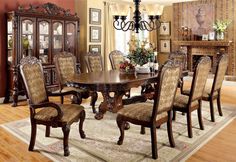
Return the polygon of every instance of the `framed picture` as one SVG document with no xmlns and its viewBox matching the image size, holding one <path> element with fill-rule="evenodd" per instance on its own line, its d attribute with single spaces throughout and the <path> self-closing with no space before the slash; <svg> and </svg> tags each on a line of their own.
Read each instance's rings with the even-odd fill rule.
<svg viewBox="0 0 236 162">
<path fill-rule="evenodd" d="M 92 52 L 96 52 L 101 53 L 101 45 L 89 45 L 89 51 Z"/>
<path fill-rule="evenodd" d="M 101 42 L 101 27 L 94 26 L 90 26 L 90 42 Z"/>
<path fill-rule="evenodd" d="M 170 35 L 171 34 L 170 23 L 171 22 L 161 22 L 160 31 L 160 35 Z"/>
<path fill-rule="evenodd" d="M 215 32 L 209 32 L 208 38 L 210 39 L 208 40 L 215 40 Z"/>
<path fill-rule="evenodd" d="M 89 23 L 95 25 L 100 25 L 101 23 L 101 9 L 91 8 L 89 8 Z"/>
<path fill-rule="evenodd" d="M 208 34 L 203 34 L 202 36 L 202 40 L 208 40 Z"/>
<path fill-rule="evenodd" d="M 166 39 L 168 40 L 160 40 L 160 52 L 165 53 L 170 53 L 171 49 L 170 39 Z"/>
</svg>

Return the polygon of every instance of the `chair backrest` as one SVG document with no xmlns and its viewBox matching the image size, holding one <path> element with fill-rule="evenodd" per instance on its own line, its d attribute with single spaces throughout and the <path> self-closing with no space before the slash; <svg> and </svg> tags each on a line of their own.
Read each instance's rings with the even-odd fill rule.
<svg viewBox="0 0 236 162">
<path fill-rule="evenodd" d="M 38 104 L 43 102 L 48 101 L 48 97 L 46 91 L 44 76 L 42 65 L 40 61 L 35 57 L 29 56 L 27 56 L 20 61 L 20 72 L 22 76 L 27 92 L 29 98 L 30 104 Z"/>
<path fill-rule="evenodd" d="M 175 64 L 179 64 L 180 66 L 181 70 L 185 70 L 187 69 L 186 66 L 187 61 L 187 57 L 185 53 L 180 51 L 177 51 L 170 53 L 169 58 L 171 60 L 173 60 Z"/>
<path fill-rule="evenodd" d="M 179 65 L 174 64 L 173 60 L 168 60 L 161 69 L 159 73 L 158 80 L 158 86 L 155 87 L 155 94 L 153 112 L 153 116 L 155 120 L 155 115 L 165 111 L 169 111 L 172 107 L 174 100 L 177 88 L 178 82 L 180 75 L 180 69 Z"/>
<path fill-rule="evenodd" d="M 195 100 L 200 99 L 202 97 L 205 86 L 209 72 L 211 68 L 211 61 L 210 57 L 206 56 L 205 57 L 201 57 L 196 66 L 193 77 L 191 88 L 190 100 L 191 102 Z"/>
<path fill-rule="evenodd" d="M 214 82 L 212 88 L 212 92 L 213 94 L 215 90 L 216 91 L 220 90 L 224 79 L 224 76 L 226 72 L 228 64 L 228 55 L 225 54 L 223 55 L 219 58 L 218 63 L 216 69 L 215 77 L 214 78 Z"/>
<path fill-rule="evenodd" d="M 68 78 L 72 76 L 77 72 L 76 67 L 76 58 L 72 53 L 64 52 L 60 52 L 62 53 L 57 53 L 54 57 L 54 61 L 58 78 L 59 82 L 60 89 L 61 87 L 62 89 Z"/>
<path fill-rule="evenodd" d="M 85 61 L 89 72 L 103 71 L 103 66 L 102 57 L 100 53 L 96 52 L 88 52 L 88 53 L 85 57 Z"/>
<path fill-rule="evenodd" d="M 117 50 L 112 51 L 109 55 L 109 57 L 111 64 L 113 70 L 119 70 L 120 64 L 122 62 L 124 62 L 124 56 L 122 52 Z"/>
</svg>

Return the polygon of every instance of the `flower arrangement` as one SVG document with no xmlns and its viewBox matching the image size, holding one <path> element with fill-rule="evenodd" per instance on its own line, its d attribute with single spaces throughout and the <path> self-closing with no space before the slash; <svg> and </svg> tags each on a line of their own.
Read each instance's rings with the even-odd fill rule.
<svg viewBox="0 0 236 162">
<path fill-rule="evenodd" d="M 135 68 L 133 64 L 127 61 L 123 61 L 125 62 L 121 62 L 120 65 L 120 72 L 123 73 L 134 73 L 135 72 Z"/>
<path fill-rule="evenodd" d="M 224 33 L 222 32 L 226 32 L 225 31 L 231 22 L 230 20 L 217 20 L 213 25 L 213 29 L 217 32 Z"/>
<path fill-rule="evenodd" d="M 129 55 L 128 53 L 127 57 L 131 62 L 132 63 L 136 65 L 140 65 L 141 66 L 149 62 L 150 61 L 154 61 L 154 51 L 153 47 L 151 43 L 149 43 L 145 40 L 140 43 L 140 41 L 138 40 L 132 35 L 131 39 L 128 44 L 129 44 Z"/>
</svg>

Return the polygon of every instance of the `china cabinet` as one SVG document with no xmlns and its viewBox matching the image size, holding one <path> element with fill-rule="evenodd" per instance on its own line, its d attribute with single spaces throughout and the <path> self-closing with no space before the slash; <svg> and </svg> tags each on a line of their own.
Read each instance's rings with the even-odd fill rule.
<svg viewBox="0 0 236 162">
<path fill-rule="evenodd" d="M 29 55 L 37 57 L 41 61 L 43 65 L 46 85 L 49 90 L 55 89 L 57 86 L 57 80 L 56 76 L 55 67 L 53 63 L 53 57 L 59 52 L 63 51 L 67 51 L 72 53 L 76 56 L 77 60 L 77 65 L 79 69 L 78 43 L 79 29 L 79 19 L 77 14 L 71 14 L 70 11 L 57 6 L 51 3 L 47 3 L 42 5 L 37 6 L 31 5 L 27 8 L 20 6 L 16 11 L 8 12 L 6 16 L 7 18 L 7 50 L 8 58 L 7 56 L 8 68 L 8 85 L 6 95 L 5 102 L 9 101 L 10 96 L 12 96 L 13 100 L 12 106 L 17 106 L 18 95 L 25 95 L 23 86 L 19 72 L 19 64 L 21 59 Z"/>
</svg>

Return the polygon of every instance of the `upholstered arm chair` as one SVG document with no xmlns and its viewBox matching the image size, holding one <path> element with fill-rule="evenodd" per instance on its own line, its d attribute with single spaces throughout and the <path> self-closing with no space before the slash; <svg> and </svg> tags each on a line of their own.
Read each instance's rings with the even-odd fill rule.
<svg viewBox="0 0 236 162">
<path fill-rule="evenodd" d="M 31 131 L 31 137 L 29 147 L 29 151 L 33 151 L 36 139 L 37 125 L 46 125 L 46 131 L 45 135 L 46 137 L 50 136 L 50 127 L 61 127 L 64 135 L 63 141 L 64 151 L 64 156 L 68 156 L 70 153 L 69 151 L 68 140 L 70 129 L 71 124 L 80 120 L 79 127 L 79 131 L 81 138 L 86 138 L 83 129 L 83 123 L 85 118 L 85 114 L 84 107 L 76 104 L 65 104 L 59 105 L 55 103 L 49 101 L 48 95 L 46 90 L 42 65 L 38 59 L 34 57 L 29 56 L 24 58 L 20 62 L 20 71 L 26 88 L 30 111 Z M 58 93 L 59 96 L 64 95 L 63 93 Z M 53 94 L 56 96 L 56 93 Z"/>
<path fill-rule="evenodd" d="M 157 81 L 158 84 L 155 84 L 154 103 L 139 103 L 128 105 L 118 111 L 117 119 L 116 119 L 120 132 L 120 136 L 118 141 L 118 145 L 123 144 L 125 123 L 130 122 L 137 125 L 141 125 L 143 127 L 149 127 L 151 132 L 152 154 L 152 159 L 157 159 L 158 155 L 157 154 L 157 149 L 156 128 L 162 124 L 167 122 L 169 140 L 171 147 L 174 147 L 175 145 L 172 132 L 172 117 L 171 113 L 172 107 L 176 92 L 180 71 L 179 66 L 174 65 L 173 61 L 168 61 L 163 67 L 160 71 Z"/>
<path fill-rule="evenodd" d="M 57 53 L 54 57 L 54 61 L 59 82 L 59 93 L 63 92 L 63 93 L 71 91 L 73 91 L 77 93 L 77 102 L 75 103 L 79 104 L 81 103 L 83 98 L 87 98 L 90 96 L 91 96 L 91 100 L 90 104 L 94 113 L 96 112 L 95 105 L 97 98 L 98 97 L 96 92 L 89 91 L 85 89 L 72 87 L 67 86 L 67 80 L 72 76 L 77 73 L 80 73 L 80 71 L 77 71 L 76 64 L 76 58 L 73 54 L 66 52 L 60 52 L 62 53 Z M 63 103 L 63 96 L 61 96 L 61 103 Z"/>
<path fill-rule="evenodd" d="M 179 111 L 183 113 L 186 113 L 187 119 L 188 137 L 191 138 L 193 137 L 192 131 L 191 112 L 195 110 L 197 110 L 200 129 L 202 130 L 204 129 L 201 112 L 202 100 L 204 90 L 208 75 L 209 72 L 211 67 L 211 59 L 208 57 L 202 57 L 199 61 L 195 69 L 193 76 L 193 78 L 189 97 L 188 95 L 178 94 L 175 99 L 173 109 L 174 113 L 173 118 L 175 121 L 176 111 Z"/>
<path fill-rule="evenodd" d="M 209 101 L 210 105 L 211 121 L 213 122 L 215 121 L 214 110 L 214 100 L 217 100 L 217 104 L 218 110 L 220 116 L 224 116 L 223 115 L 221 108 L 221 102 L 220 97 L 222 84 L 224 79 L 224 76 L 226 72 L 228 64 L 228 55 L 223 54 L 225 55 L 220 56 L 217 62 L 216 72 L 214 76 L 213 84 L 212 84 L 211 88 L 206 87 L 204 91 L 202 99 L 205 101 Z M 185 90 L 184 89 L 183 94 L 188 95 L 190 95 L 190 90 Z"/>
</svg>

